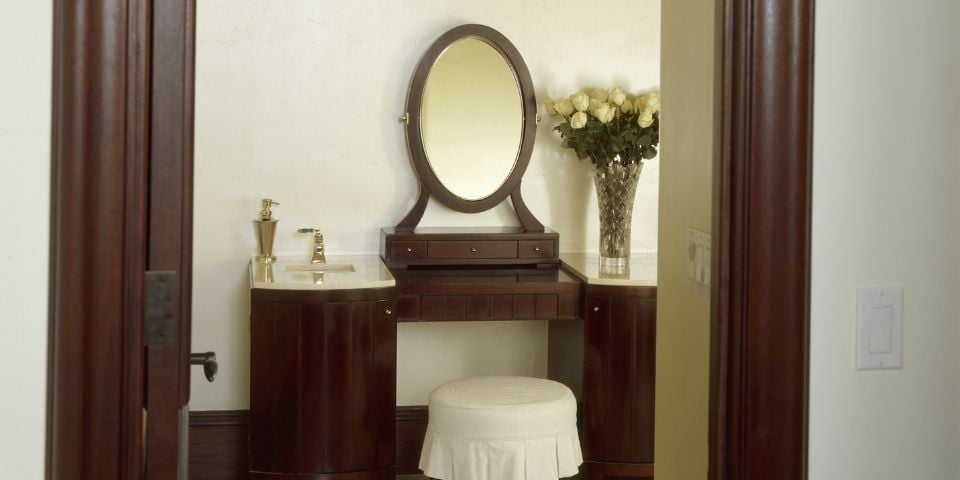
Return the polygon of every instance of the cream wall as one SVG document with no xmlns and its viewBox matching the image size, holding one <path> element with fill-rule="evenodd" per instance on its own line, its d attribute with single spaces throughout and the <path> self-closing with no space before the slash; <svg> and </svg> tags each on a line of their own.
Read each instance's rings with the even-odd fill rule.
<svg viewBox="0 0 960 480">
<path fill-rule="evenodd" d="M 395 224 L 410 208 L 417 190 L 398 116 L 402 113 L 410 75 L 423 52 L 443 31 L 463 23 L 488 24 L 510 38 L 527 61 L 539 98 L 569 94 L 582 86 L 618 84 L 635 92 L 656 88 L 659 83 L 659 0 L 606 0 L 589 6 L 570 0 L 547 2 L 423 0 L 378 3 L 376 9 L 354 2 L 243 0 L 206 0 L 198 3 L 196 119 L 196 167 L 193 350 L 216 350 L 222 366 L 218 381 L 209 385 L 194 371 L 192 409 L 246 408 L 248 404 L 249 295 L 246 278 L 246 257 L 255 248 L 250 221 L 256 213 L 259 198 L 269 196 L 283 204 L 274 211 L 280 222 L 275 251 L 306 254 L 311 239 L 293 232 L 297 227 L 316 226 L 323 229 L 329 253 L 377 253 L 380 227 Z M 429 386 L 502 363 L 501 373 L 545 373 L 545 323 L 469 325 L 403 325 L 399 332 L 400 403 L 424 403 Z M 595 250 L 598 230 L 593 189 L 587 168 L 561 149 L 548 118 L 540 127 L 537 145 L 523 184 L 523 197 L 539 219 L 561 233 L 561 251 Z M 633 247 L 637 252 L 657 251 L 658 161 L 650 161 L 641 178 L 635 211 Z M 507 203 L 486 214 L 464 215 L 430 204 L 422 225 L 493 225 L 516 222 Z M 456 349 L 447 348 L 441 339 L 456 327 L 467 343 Z M 449 362 L 440 355 L 471 351 Z"/>
<path fill-rule="evenodd" d="M 662 4 L 662 100 L 661 139 L 663 163 L 660 174 L 660 221 L 659 226 L 655 459 L 658 480 L 703 480 L 707 475 L 710 303 L 708 298 L 697 293 L 687 285 L 687 245 L 689 227 L 708 233 L 712 231 L 712 166 L 715 148 L 716 91 L 714 85 L 717 73 L 715 67 L 716 2 L 712 0 L 669 0 Z"/>
<path fill-rule="evenodd" d="M 0 193 L 4 214 L 0 246 L 0 306 L 4 331 L 0 338 L 0 460 L 4 478 L 39 480 L 44 476 L 46 396 L 47 324 L 50 170 L 50 120 L 52 61 L 52 2 L 48 1 L 0 2 L 0 65 L 4 66 L 0 78 L 0 175 Z"/>
<path fill-rule="evenodd" d="M 960 315 L 955 305 L 960 286 L 960 156 L 956 134 L 960 131 L 960 31 L 960 4 L 954 0 L 895 1 L 849 0 L 817 3 L 816 30 L 812 263 L 809 479 L 814 480 L 855 479 L 960 479 Z M 902 286 L 904 290 L 904 368 L 899 370 L 855 371 L 856 288 L 866 286 Z"/>
</svg>

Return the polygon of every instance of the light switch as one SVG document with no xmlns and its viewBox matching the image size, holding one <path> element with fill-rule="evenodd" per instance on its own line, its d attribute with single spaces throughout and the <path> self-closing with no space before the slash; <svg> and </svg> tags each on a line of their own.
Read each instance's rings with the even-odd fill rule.
<svg viewBox="0 0 960 480">
<path fill-rule="evenodd" d="M 704 297 L 709 298 L 710 294 L 710 270 L 711 238 L 710 234 L 701 231 L 693 228 L 688 228 L 687 261 L 687 268 L 688 286 L 695 292 Z"/>
<path fill-rule="evenodd" d="M 870 328 L 869 345 L 869 352 L 872 354 L 884 354 L 892 352 L 893 309 L 889 306 L 882 306 L 873 309 L 869 312 L 871 324 Z"/>
<path fill-rule="evenodd" d="M 858 332 L 857 369 L 893 369 L 902 367 L 903 305 L 903 288 L 866 288 L 858 290 L 858 317 L 857 326 Z"/>
</svg>

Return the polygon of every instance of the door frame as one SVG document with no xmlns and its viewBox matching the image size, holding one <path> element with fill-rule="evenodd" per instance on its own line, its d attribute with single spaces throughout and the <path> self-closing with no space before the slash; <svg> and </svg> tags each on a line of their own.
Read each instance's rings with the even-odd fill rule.
<svg viewBox="0 0 960 480">
<path fill-rule="evenodd" d="M 143 389 L 143 324 L 127 320 L 141 318 L 144 289 L 148 163 L 151 149 L 150 74 L 152 28 L 184 29 L 187 25 L 155 20 L 151 0 L 55 0 L 52 135 L 52 174 L 47 455 L 47 479 L 140 479 Z M 718 4 L 718 66 L 721 72 L 719 149 L 714 170 L 714 288 L 711 309 L 710 478 L 714 480 L 806 479 L 808 369 L 813 43 L 814 0 L 721 0 Z"/>
</svg>

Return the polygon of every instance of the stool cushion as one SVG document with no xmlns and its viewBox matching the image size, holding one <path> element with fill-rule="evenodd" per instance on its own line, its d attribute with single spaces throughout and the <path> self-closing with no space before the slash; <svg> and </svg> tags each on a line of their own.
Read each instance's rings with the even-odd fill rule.
<svg viewBox="0 0 960 480">
<path fill-rule="evenodd" d="M 435 389 L 430 396 L 428 429 L 421 454 L 420 467 L 427 476 L 447 480 L 529 480 L 554 479 L 575 475 L 582 460 L 576 422 L 576 400 L 571 391 L 562 384 L 544 379 L 524 377 L 478 377 L 450 382 Z"/>
</svg>

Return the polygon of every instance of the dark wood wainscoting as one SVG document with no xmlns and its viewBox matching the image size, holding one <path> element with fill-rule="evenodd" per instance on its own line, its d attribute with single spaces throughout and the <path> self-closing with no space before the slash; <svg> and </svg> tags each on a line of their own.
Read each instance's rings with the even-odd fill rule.
<svg viewBox="0 0 960 480">
<path fill-rule="evenodd" d="M 242 480 L 247 478 L 249 460 L 248 437 L 248 410 L 232 410 L 230 411 L 198 411 L 190 413 L 190 422 L 189 463 L 191 480 Z M 399 406 L 396 410 L 396 474 L 418 474 L 419 455 L 427 425 L 427 406 Z"/>
</svg>

